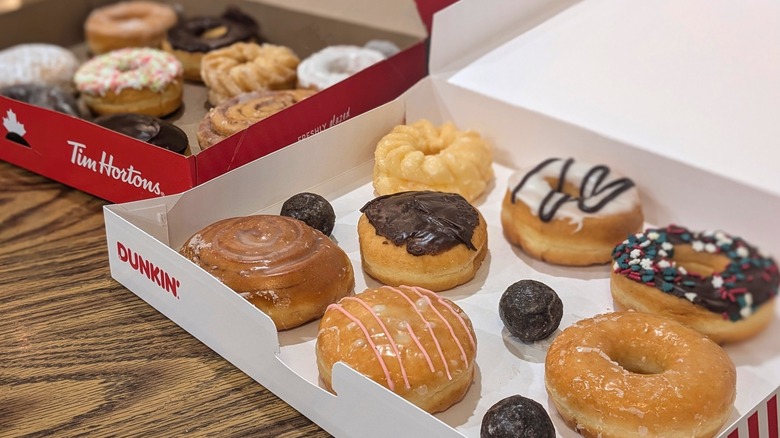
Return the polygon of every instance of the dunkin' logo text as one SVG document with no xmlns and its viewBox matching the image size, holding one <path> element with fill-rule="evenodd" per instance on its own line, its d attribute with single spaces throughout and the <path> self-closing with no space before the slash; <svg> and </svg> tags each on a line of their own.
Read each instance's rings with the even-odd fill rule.
<svg viewBox="0 0 780 438">
<path fill-rule="evenodd" d="M 142 176 L 141 172 L 137 170 L 131 165 L 125 168 L 114 165 L 114 156 L 103 151 L 99 160 L 86 154 L 87 146 L 81 143 L 73 141 L 68 141 L 68 144 L 72 146 L 71 163 L 108 177 L 145 190 L 157 195 L 162 195 L 159 182 L 150 181 Z"/>
<path fill-rule="evenodd" d="M 120 242 L 117 242 L 117 251 L 119 259 L 123 262 L 127 263 L 135 270 L 178 299 L 178 288 L 181 284 L 177 279 L 142 257 L 142 256 L 128 248 Z"/>
</svg>

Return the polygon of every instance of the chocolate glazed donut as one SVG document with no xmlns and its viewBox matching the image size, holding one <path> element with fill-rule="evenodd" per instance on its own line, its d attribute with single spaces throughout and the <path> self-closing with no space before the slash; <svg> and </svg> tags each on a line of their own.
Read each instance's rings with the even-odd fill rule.
<svg viewBox="0 0 780 438">
<path fill-rule="evenodd" d="M 0 88 L 0 95 L 22 102 L 63 113 L 72 116 L 81 118 L 83 115 L 79 108 L 77 101 L 73 93 L 66 90 L 60 87 L 30 83 L 28 84 L 18 84 Z"/>
<path fill-rule="evenodd" d="M 190 80 L 201 81 L 200 66 L 201 57 L 208 52 L 225 47 L 237 42 L 261 41 L 258 34 L 259 26 L 255 20 L 234 7 L 228 7 L 221 17 L 197 16 L 182 20 L 168 31 L 163 46 L 164 50 L 173 53 L 182 63 L 184 67 L 184 78 Z"/>
<path fill-rule="evenodd" d="M 139 114 L 127 113 L 117 114 L 102 116 L 94 120 L 96 124 L 134 138 L 172 151 L 178 153 L 183 154 L 188 146 L 188 140 L 185 132 L 176 126 L 156 117 Z"/>
</svg>

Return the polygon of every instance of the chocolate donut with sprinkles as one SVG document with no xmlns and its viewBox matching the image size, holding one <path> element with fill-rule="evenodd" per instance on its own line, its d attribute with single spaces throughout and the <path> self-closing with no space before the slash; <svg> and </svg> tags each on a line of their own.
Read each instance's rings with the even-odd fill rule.
<svg viewBox="0 0 780 438">
<path fill-rule="evenodd" d="M 718 343 L 735 342 L 754 336 L 769 324 L 774 314 L 774 304 L 780 282 L 777 264 L 773 259 L 742 239 L 723 232 L 692 232 L 680 226 L 671 225 L 665 228 L 649 229 L 644 233 L 631 235 L 614 249 L 612 256 L 611 292 L 616 303 L 626 308 L 665 315 L 699 331 Z"/>
</svg>

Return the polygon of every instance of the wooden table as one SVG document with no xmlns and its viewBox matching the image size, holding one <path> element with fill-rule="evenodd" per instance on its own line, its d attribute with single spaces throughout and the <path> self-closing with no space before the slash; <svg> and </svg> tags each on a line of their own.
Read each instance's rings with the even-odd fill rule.
<svg viewBox="0 0 780 438">
<path fill-rule="evenodd" d="M 165 436 L 204 435 L 225 436 L 324 437 L 329 435 L 112 279 L 109 272 L 102 208 L 107 202 L 0 161 L 0 436 L 77 436 Z"/>
</svg>

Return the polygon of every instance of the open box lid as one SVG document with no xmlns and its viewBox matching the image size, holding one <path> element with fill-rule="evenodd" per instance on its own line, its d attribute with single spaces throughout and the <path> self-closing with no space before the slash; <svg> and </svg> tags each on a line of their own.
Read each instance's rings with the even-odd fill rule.
<svg viewBox="0 0 780 438">
<path fill-rule="evenodd" d="M 499 0 L 475 2 L 461 1 L 436 15 L 432 34 L 431 74 L 457 86 L 591 130 L 602 135 L 776 195 L 780 195 L 780 176 L 774 165 L 780 158 L 780 124 L 775 120 L 780 111 L 780 57 L 775 46 L 780 39 L 780 3 L 764 0 L 750 0 L 738 3 L 711 0 L 635 2 L 616 0 L 535 0 L 509 5 Z"/>
</svg>

